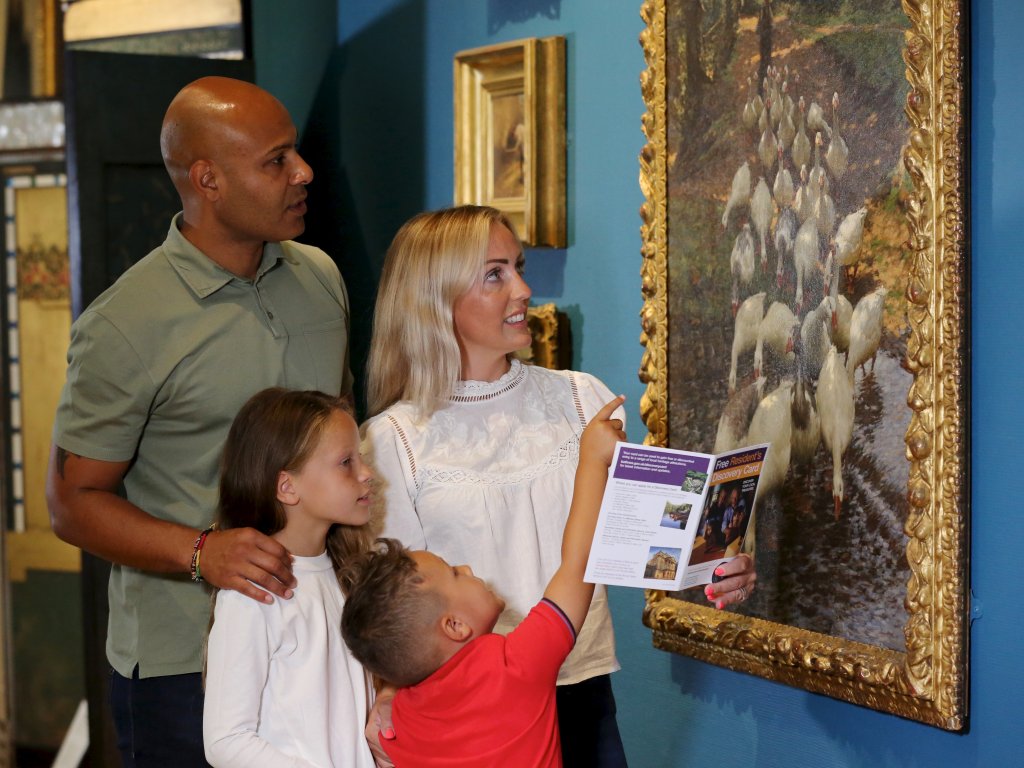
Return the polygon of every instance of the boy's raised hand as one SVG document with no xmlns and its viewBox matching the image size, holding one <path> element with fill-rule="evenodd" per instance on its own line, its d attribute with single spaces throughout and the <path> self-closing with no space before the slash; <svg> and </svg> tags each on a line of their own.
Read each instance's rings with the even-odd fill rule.
<svg viewBox="0 0 1024 768">
<path fill-rule="evenodd" d="M 619 395 L 604 405 L 587 425 L 581 437 L 581 452 L 580 461 L 597 461 L 602 463 L 605 468 L 610 466 L 616 442 L 625 441 L 626 437 L 621 419 L 611 419 L 612 414 L 624 403 L 625 399 L 624 395 Z"/>
</svg>

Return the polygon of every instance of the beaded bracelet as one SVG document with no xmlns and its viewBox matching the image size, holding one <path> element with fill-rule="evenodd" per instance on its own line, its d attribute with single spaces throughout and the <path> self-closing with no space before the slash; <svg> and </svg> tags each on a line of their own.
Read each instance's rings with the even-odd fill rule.
<svg viewBox="0 0 1024 768">
<path fill-rule="evenodd" d="M 208 535 L 216 528 L 215 524 L 208 527 L 201 532 L 195 541 L 191 560 L 190 571 L 191 580 L 195 582 L 202 582 L 203 580 L 200 569 L 200 559 L 202 548 Z"/>
</svg>

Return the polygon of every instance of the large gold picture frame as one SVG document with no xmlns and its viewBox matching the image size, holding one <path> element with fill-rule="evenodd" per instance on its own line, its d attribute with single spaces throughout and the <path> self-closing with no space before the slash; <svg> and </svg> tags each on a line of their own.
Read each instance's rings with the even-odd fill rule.
<svg viewBox="0 0 1024 768">
<path fill-rule="evenodd" d="M 889 271 L 884 304 L 895 359 L 908 382 L 900 399 L 908 408 L 887 418 L 900 426 L 903 449 L 876 474 L 906 478 L 899 500 L 888 509 L 902 521 L 897 582 L 856 585 L 868 596 L 895 591 L 903 598 L 905 613 L 899 648 L 851 639 L 846 632 L 821 632 L 761 617 L 751 610 L 715 611 L 682 594 L 648 591 L 643 619 L 656 647 L 954 731 L 967 725 L 968 498 L 967 339 L 965 53 L 965 5 L 959 0 L 894 0 L 891 8 L 873 0 L 867 4 L 818 3 L 839 12 L 876 14 L 874 20 L 905 14 L 892 50 L 866 49 L 866 67 L 898 54 L 905 64 L 905 99 L 901 93 L 900 114 L 906 122 L 893 178 L 903 178 L 889 222 L 904 238 L 864 237 L 859 257 L 876 265 L 897 260 L 903 269 Z M 640 12 L 647 25 L 640 38 L 648 64 L 640 82 L 647 109 L 642 125 L 648 141 L 640 157 L 640 179 L 646 201 L 642 209 L 642 380 L 648 385 L 640 406 L 651 444 L 710 451 L 711 445 L 675 445 L 673 432 L 703 417 L 671 382 L 681 347 L 695 360 L 693 367 L 728 365 L 735 330 L 728 312 L 729 282 L 745 274 L 731 259 L 744 227 L 757 224 L 752 208 L 737 217 L 728 181 L 738 163 L 729 166 L 726 177 L 701 165 L 677 176 L 680 158 L 702 130 L 720 141 L 734 129 L 722 115 L 740 115 L 774 78 L 805 84 L 787 68 L 787 56 L 811 50 L 830 34 L 827 18 L 818 21 L 810 35 L 773 50 L 764 46 L 774 27 L 779 40 L 801 2 L 646 0 Z M 877 164 L 885 116 L 866 109 L 857 125 L 843 123 L 852 163 Z M 856 486 L 844 496 L 832 480 L 832 457 L 819 444 L 817 461 L 828 465 L 827 509 L 801 509 L 818 531 L 851 517 Z M 715 223 L 696 235 L 673 197 L 698 187 L 708 178 L 706 199 L 690 201 L 690 211 L 703 205 Z M 772 183 L 771 156 L 759 161 L 757 134 L 751 131 L 748 155 L 753 178 L 737 207 L 750 206 L 759 171 Z M 720 332 L 685 310 L 725 295 Z M 722 377 L 698 393 L 705 403 L 723 403 L 744 384 L 743 376 L 733 388 Z M 780 266 L 778 279 L 761 275 L 755 262 L 754 278 L 767 292 L 790 290 L 789 273 Z M 877 385 L 875 368 L 852 366 L 854 392 Z M 835 48 L 857 46 L 856 18 L 848 18 Z M 740 51 L 722 35 L 756 35 L 763 45 Z M 828 259 L 824 260 L 811 306 L 828 294 Z M 866 453 L 885 451 L 856 426 L 853 439 Z M 727 93 L 730 104 L 709 116 L 706 99 Z M 775 374 L 784 378 L 795 366 L 781 349 Z M 838 581 L 851 578 L 844 562 L 835 562 L 828 578 Z M 757 540 L 772 539 L 771 520 L 758 520 Z M 776 263 L 771 243 L 756 247 L 754 253 L 771 254 L 770 272 Z M 847 70 L 834 87 L 840 92 L 857 75 Z M 770 589 L 758 554 L 759 592 Z M 760 69 L 766 50 L 774 54 L 776 69 Z M 838 134 L 838 109 L 825 116 Z M 689 257 L 678 256 L 683 241 L 693 250 Z M 744 8 L 754 5 L 760 15 L 743 17 Z M 823 253 L 837 244 L 823 237 Z M 771 91 L 781 101 L 786 89 Z M 796 310 L 797 323 L 809 310 Z"/>
<path fill-rule="evenodd" d="M 508 214 L 524 243 L 535 246 L 566 247 L 565 185 L 566 181 L 565 98 L 565 39 L 561 37 L 533 38 L 463 51 L 456 55 L 454 65 L 455 143 L 455 204 L 490 205 Z"/>
</svg>

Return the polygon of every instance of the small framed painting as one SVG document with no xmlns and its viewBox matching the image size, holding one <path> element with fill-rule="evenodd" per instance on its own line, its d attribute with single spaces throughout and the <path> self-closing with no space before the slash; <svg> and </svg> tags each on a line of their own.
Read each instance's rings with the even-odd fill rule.
<svg viewBox="0 0 1024 768">
<path fill-rule="evenodd" d="M 566 247 L 565 185 L 566 150 L 565 129 L 565 40 L 562 36 L 539 39 L 533 38 L 463 51 L 456 55 L 454 66 L 455 142 L 455 203 L 489 205 L 504 211 L 513 221 L 523 242 L 532 246 Z"/>
</svg>

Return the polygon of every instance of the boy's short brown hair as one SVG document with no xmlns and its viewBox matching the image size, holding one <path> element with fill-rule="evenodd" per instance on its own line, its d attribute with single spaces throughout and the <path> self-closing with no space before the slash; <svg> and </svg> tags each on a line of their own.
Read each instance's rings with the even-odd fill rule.
<svg viewBox="0 0 1024 768">
<path fill-rule="evenodd" d="M 424 580 L 408 550 L 396 540 L 382 538 L 377 540 L 374 548 L 349 560 L 342 577 L 348 593 L 343 610 L 341 626 L 344 641 L 355 657 L 370 672 L 399 687 L 417 684 L 441 667 L 441 650 L 432 642 L 431 627 L 444 610 L 443 597 L 424 586 Z"/>
</svg>

